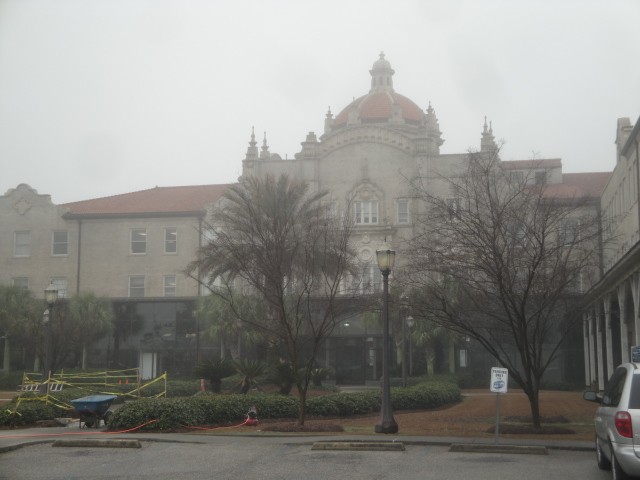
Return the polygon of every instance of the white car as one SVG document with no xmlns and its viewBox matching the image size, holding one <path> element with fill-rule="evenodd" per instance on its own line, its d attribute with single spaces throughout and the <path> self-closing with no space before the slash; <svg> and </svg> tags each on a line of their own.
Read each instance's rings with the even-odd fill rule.
<svg viewBox="0 0 640 480">
<path fill-rule="evenodd" d="M 595 418 L 596 439 L 595 443 L 598 468 L 605 470 L 612 470 L 614 480 L 640 476 L 640 363 L 623 363 L 615 370 L 602 394 L 591 391 L 584 392 L 583 399 L 600 403 L 596 411 Z"/>
</svg>

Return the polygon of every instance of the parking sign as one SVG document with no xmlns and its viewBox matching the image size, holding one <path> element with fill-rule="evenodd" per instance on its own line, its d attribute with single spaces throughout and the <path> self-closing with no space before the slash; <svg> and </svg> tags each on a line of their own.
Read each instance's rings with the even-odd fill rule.
<svg viewBox="0 0 640 480">
<path fill-rule="evenodd" d="M 507 393 L 508 377 L 508 370 L 505 368 L 492 367 L 491 372 L 491 376 L 490 391 L 494 393 Z"/>
</svg>

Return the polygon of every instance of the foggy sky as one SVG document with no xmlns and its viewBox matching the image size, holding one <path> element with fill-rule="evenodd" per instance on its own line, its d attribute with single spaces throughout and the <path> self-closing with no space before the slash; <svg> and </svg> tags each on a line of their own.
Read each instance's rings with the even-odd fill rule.
<svg viewBox="0 0 640 480">
<path fill-rule="evenodd" d="M 294 0 L 0 0 L 0 194 L 25 182 L 58 204 L 162 186 L 236 182 L 253 125 L 260 142 L 265 131 L 271 152 L 292 158 L 310 130 L 321 136 L 328 107 L 336 115 L 353 99 L 369 92 L 369 69 L 383 50 L 395 71 L 394 88 L 424 109 L 432 102 L 443 134 L 442 153 L 460 153 L 479 146 L 485 114 L 492 123 L 496 138 L 505 142 L 502 159 L 562 158 L 565 172 L 612 170 L 615 163 L 615 131 L 617 117 L 629 117 L 634 124 L 640 115 L 640 42 L 637 38 L 640 2 L 633 0 L 472 0 L 468 1 Z"/>
</svg>

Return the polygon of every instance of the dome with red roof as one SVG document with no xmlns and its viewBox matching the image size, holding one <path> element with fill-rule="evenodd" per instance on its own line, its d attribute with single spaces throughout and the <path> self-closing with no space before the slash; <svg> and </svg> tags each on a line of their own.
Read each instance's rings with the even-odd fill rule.
<svg viewBox="0 0 640 480">
<path fill-rule="evenodd" d="M 421 108 L 410 99 L 394 91 L 392 78 L 395 73 L 390 64 L 385 58 L 384 53 L 380 53 L 380 57 L 374 64 L 370 72 L 372 78 L 370 92 L 366 95 L 357 98 L 341 111 L 335 118 L 332 124 L 332 128 L 340 128 L 349 124 L 388 123 L 416 125 L 420 124 L 425 115 Z"/>
</svg>

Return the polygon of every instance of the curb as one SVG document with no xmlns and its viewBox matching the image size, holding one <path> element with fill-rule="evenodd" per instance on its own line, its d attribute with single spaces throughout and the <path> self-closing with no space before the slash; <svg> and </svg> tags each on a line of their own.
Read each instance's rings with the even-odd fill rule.
<svg viewBox="0 0 640 480">
<path fill-rule="evenodd" d="M 405 451 L 404 443 L 400 442 L 376 441 L 323 441 L 319 442 L 314 442 L 312 446 L 312 450 L 330 450 L 353 451 Z"/>
<path fill-rule="evenodd" d="M 449 451 L 452 452 L 479 453 L 501 453 L 518 454 L 541 455 L 548 455 L 547 447 L 541 446 L 512 445 L 470 444 L 451 444 Z"/>
<path fill-rule="evenodd" d="M 74 439 L 70 440 L 57 440 L 52 443 L 52 447 L 90 447 L 113 448 L 141 448 L 140 440 L 130 440 L 108 439 L 104 440 L 100 439 Z"/>
</svg>

